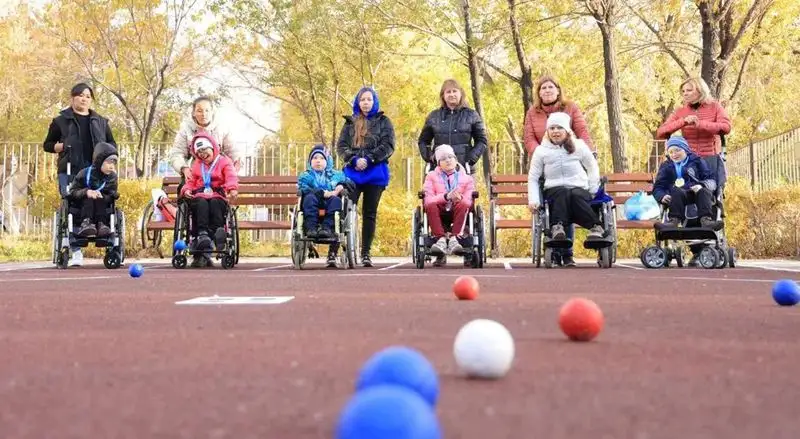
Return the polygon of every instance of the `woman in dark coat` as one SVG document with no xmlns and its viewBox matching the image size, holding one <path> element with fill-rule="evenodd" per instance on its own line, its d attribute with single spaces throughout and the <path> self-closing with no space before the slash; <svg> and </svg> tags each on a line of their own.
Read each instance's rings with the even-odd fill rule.
<svg viewBox="0 0 800 439">
<path fill-rule="evenodd" d="M 382 193 L 388 185 L 390 178 L 388 161 L 394 151 L 395 141 L 394 129 L 390 120 L 380 109 L 377 92 L 369 87 L 364 87 L 357 93 L 353 103 L 353 116 L 344 116 L 345 122 L 338 140 L 337 151 L 339 158 L 345 163 L 344 171 L 348 178 L 354 182 L 356 190 L 351 199 L 357 204 L 363 193 L 362 216 L 362 245 L 361 254 L 363 266 L 372 267 L 370 252 L 375 233 L 378 207 Z"/>
</svg>

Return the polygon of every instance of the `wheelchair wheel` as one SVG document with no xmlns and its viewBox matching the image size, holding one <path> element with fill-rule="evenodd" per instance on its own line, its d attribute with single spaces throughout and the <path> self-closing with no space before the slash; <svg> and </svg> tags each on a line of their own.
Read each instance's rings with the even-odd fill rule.
<svg viewBox="0 0 800 439">
<path fill-rule="evenodd" d="M 611 268 L 612 264 L 611 255 L 611 249 L 610 247 L 611 246 L 599 249 L 599 258 L 598 265 L 602 268 Z"/>
<path fill-rule="evenodd" d="M 52 238 L 52 263 L 56 264 L 59 253 L 60 247 L 61 238 L 60 229 L 60 216 L 59 212 L 54 212 L 53 218 L 51 226 Z"/>
<path fill-rule="evenodd" d="M 553 264 L 553 249 L 549 247 L 546 247 L 544 251 L 543 259 L 544 267 L 548 269 L 552 268 Z M 537 267 L 539 266 L 538 264 Z"/>
<path fill-rule="evenodd" d="M 720 269 L 724 268 L 727 264 L 727 253 L 724 249 L 717 247 L 716 250 L 718 255 L 718 259 L 716 264 L 714 268 L 719 269 Z"/>
<path fill-rule="evenodd" d="M 155 213 L 155 209 L 152 199 L 145 207 L 142 215 L 141 232 L 141 239 L 142 249 L 147 249 L 147 242 L 152 242 L 160 258 L 164 257 L 161 247 L 163 236 L 161 230 L 154 230 L 148 231 L 145 226 L 151 221 Z"/>
<path fill-rule="evenodd" d="M 357 242 L 358 232 L 357 227 L 358 223 L 357 218 L 357 210 L 356 206 L 352 201 L 348 201 L 348 213 L 345 219 L 347 223 L 346 228 L 347 232 L 346 237 L 346 244 L 345 249 L 347 260 L 347 268 L 354 269 L 357 264 Z"/>
<path fill-rule="evenodd" d="M 230 269 L 234 267 L 235 263 L 235 257 L 231 254 L 225 254 L 222 258 L 221 264 L 224 269 Z"/>
<path fill-rule="evenodd" d="M 103 260 L 104 266 L 108 269 L 118 269 L 121 265 L 122 261 L 120 253 L 116 250 L 111 249 L 107 251 Z"/>
<path fill-rule="evenodd" d="M 174 227 L 172 252 L 173 258 L 173 266 L 175 266 L 175 257 L 179 255 L 184 255 L 186 250 L 175 250 L 175 243 L 180 240 L 183 240 L 188 249 L 189 242 L 188 241 L 188 212 L 187 214 L 188 204 L 185 202 L 179 202 L 178 208 L 176 211 Z M 184 266 L 179 268 L 185 268 L 185 262 Z"/>
<path fill-rule="evenodd" d="M 663 268 L 667 262 L 667 252 L 663 247 L 655 246 L 650 246 L 641 251 L 640 258 L 645 267 L 655 269 Z"/>
<path fill-rule="evenodd" d="M 119 259 L 120 265 L 124 264 L 125 258 L 125 242 L 126 224 L 125 219 L 124 212 L 118 209 L 115 212 L 116 219 L 117 239 L 118 240 L 115 246 L 117 251 L 119 255 Z"/>
<path fill-rule="evenodd" d="M 231 213 L 233 225 L 232 229 L 233 233 L 233 241 L 234 249 L 233 253 L 234 261 L 234 265 L 238 265 L 240 256 L 240 232 L 238 226 L 238 219 L 237 214 L 238 208 L 234 208 Z"/>
<path fill-rule="evenodd" d="M 484 264 L 486 261 L 486 246 L 484 222 L 484 216 L 480 205 L 475 208 L 475 214 L 476 230 L 478 238 L 478 251 L 476 255 L 477 257 L 477 264 L 474 268 L 483 268 Z"/>
<path fill-rule="evenodd" d="M 700 252 L 698 256 L 698 262 L 703 268 L 707 269 L 711 269 L 715 268 L 718 263 L 719 258 L 719 254 L 716 248 L 708 247 L 704 247 Z"/>
<path fill-rule="evenodd" d="M 425 262 L 426 256 L 424 248 L 420 246 L 418 246 L 416 252 L 415 266 L 419 269 L 424 269 L 425 267 Z"/>
<path fill-rule="evenodd" d="M 421 227 L 421 207 L 416 207 L 412 215 L 411 225 L 411 229 L 410 250 L 412 258 L 412 262 L 416 264 L 417 260 L 418 247 L 419 235 L 419 230 Z"/>
<path fill-rule="evenodd" d="M 676 246 L 674 249 L 674 257 L 678 268 L 683 268 L 684 266 L 683 253 L 683 247 L 681 246 Z"/>
<path fill-rule="evenodd" d="M 187 257 L 182 254 L 178 254 L 173 256 L 172 260 L 172 264 L 173 268 L 178 269 L 182 269 L 186 268 L 187 264 Z"/>
<path fill-rule="evenodd" d="M 728 255 L 727 259 L 728 267 L 733 268 L 737 267 L 736 266 L 736 262 L 737 254 L 735 248 L 731 247 L 729 247 L 727 251 Z"/>
<path fill-rule="evenodd" d="M 537 219 L 534 220 L 534 226 L 532 232 L 532 261 L 536 268 L 540 268 L 542 260 L 542 228 L 541 223 L 538 218 L 538 213 L 533 215 L 537 215 Z"/>
<path fill-rule="evenodd" d="M 292 223 L 291 248 L 291 255 L 294 269 L 303 269 L 307 254 L 307 247 L 306 242 L 300 239 L 301 237 L 302 230 L 301 230 L 302 212 L 298 212 L 293 216 Z"/>
</svg>

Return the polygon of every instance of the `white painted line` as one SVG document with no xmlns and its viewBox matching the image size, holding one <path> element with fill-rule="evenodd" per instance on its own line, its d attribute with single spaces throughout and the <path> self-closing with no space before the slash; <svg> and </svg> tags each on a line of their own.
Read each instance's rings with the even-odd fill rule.
<svg viewBox="0 0 800 439">
<path fill-rule="evenodd" d="M 353 277 L 379 276 L 384 277 L 390 276 L 395 277 L 420 277 L 422 273 L 416 272 L 418 273 L 387 273 L 383 274 L 375 273 L 358 273 L 338 274 L 338 276 Z M 516 275 L 495 275 L 471 274 L 471 276 L 478 278 L 478 277 L 493 278 L 520 278 L 526 276 Z M 464 275 L 464 273 L 454 274 L 443 273 L 435 270 L 431 270 L 430 274 L 439 277 L 459 277 Z"/>
<path fill-rule="evenodd" d="M 388 270 L 405 265 L 409 262 L 406 262 L 408 261 L 399 263 L 389 266 L 378 269 L 378 271 L 383 271 Z"/>
<path fill-rule="evenodd" d="M 276 269 L 292 267 L 294 265 L 292 264 L 284 264 L 286 265 L 281 265 L 269 267 L 264 267 L 251 270 L 252 271 L 264 271 Z"/>
<path fill-rule="evenodd" d="M 761 264 L 751 263 L 740 263 L 736 266 L 751 268 L 757 268 L 765 270 L 774 271 L 780 271 L 793 272 L 797 273 L 800 272 L 800 269 L 789 268 L 779 267 L 775 267 Z"/>
<path fill-rule="evenodd" d="M 31 278 L 9 279 L 0 279 L 0 282 L 23 282 L 46 281 L 76 280 L 85 280 L 108 279 L 117 278 L 120 276 L 84 276 L 80 277 L 60 277 L 38 278 Z"/>
<path fill-rule="evenodd" d="M 19 264 L 0 266 L 0 272 L 5 272 L 25 270 L 34 269 L 39 269 L 49 267 L 54 265 L 51 263 L 41 263 L 39 264 Z"/>
<path fill-rule="evenodd" d="M 257 296 L 253 297 L 239 296 L 219 296 L 215 295 L 208 297 L 198 297 L 191 299 L 175 302 L 176 305 L 273 305 L 285 303 L 294 299 L 294 296 Z"/>
<path fill-rule="evenodd" d="M 509 263 L 511 262 L 504 262 L 503 264 L 505 269 L 507 270 L 511 270 L 512 268 L 511 264 Z"/>
<path fill-rule="evenodd" d="M 619 263 L 615 263 L 614 265 L 622 267 L 627 268 L 638 270 L 644 270 L 644 268 L 642 267 L 636 267 L 636 266 Z"/>
<path fill-rule="evenodd" d="M 724 278 L 702 277 L 691 277 L 675 276 L 671 277 L 665 276 L 655 276 L 651 277 L 647 277 L 647 279 L 651 279 L 682 280 L 696 280 L 707 281 L 711 283 L 718 281 L 733 282 L 746 282 L 769 283 L 773 283 L 777 280 L 762 279 L 744 278 Z M 627 277 L 633 279 L 644 279 L 639 277 Z"/>
</svg>

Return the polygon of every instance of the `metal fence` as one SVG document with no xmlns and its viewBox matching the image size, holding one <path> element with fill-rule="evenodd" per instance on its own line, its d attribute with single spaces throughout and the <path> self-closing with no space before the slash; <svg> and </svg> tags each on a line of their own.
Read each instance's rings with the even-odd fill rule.
<svg viewBox="0 0 800 439">
<path fill-rule="evenodd" d="M 729 154 L 727 160 L 729 172 L 733 175 L 745 177 L 750 183 L 752 189 L 756 192 L 760 192 L 788 184 L 800 184 L 800 127 L 798 127 L 769 138 L 749 143 L 746 147 Z"/>
</svg>

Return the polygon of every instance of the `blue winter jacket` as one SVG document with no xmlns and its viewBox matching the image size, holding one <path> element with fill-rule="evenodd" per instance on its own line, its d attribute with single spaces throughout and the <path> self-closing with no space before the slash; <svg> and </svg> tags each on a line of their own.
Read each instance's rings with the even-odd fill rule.
<svg viewBox="0 0 800 439">
<path fill-rule="evenodd" d="M 304 195 L 317 190 L 330 191 L 334 190 L 339 185 L 344 185 L 347 181 L 346 175 L 341 171 L 333 169 L 333 159 L 330 155 L 325 154 L 327 164 L 324 171 L 317 171 L 311 168 L 311 156 L 319 150 L 315 148 L 309 155 L 307 162 L 307 170 L 298 177 L 298 188 L 301 192 Z"/>
<path fill-rule="evenodd" d="M 708 165 L 702 158 L 693 153 L 689 153 L 685 163 L 682 168 L 681 176 L 685 182 L 682 188 L 688 190 L 693 186 L 699 184 L 713 193 L 716 189 L 717 185 L 713 174 Z M 664 196 L 669 194 L 678 177 L 675 164 L 671 159 L 668 158 L 659 168 L 653 188 L 653 197 L 659 202 Z"/>
</svg>

